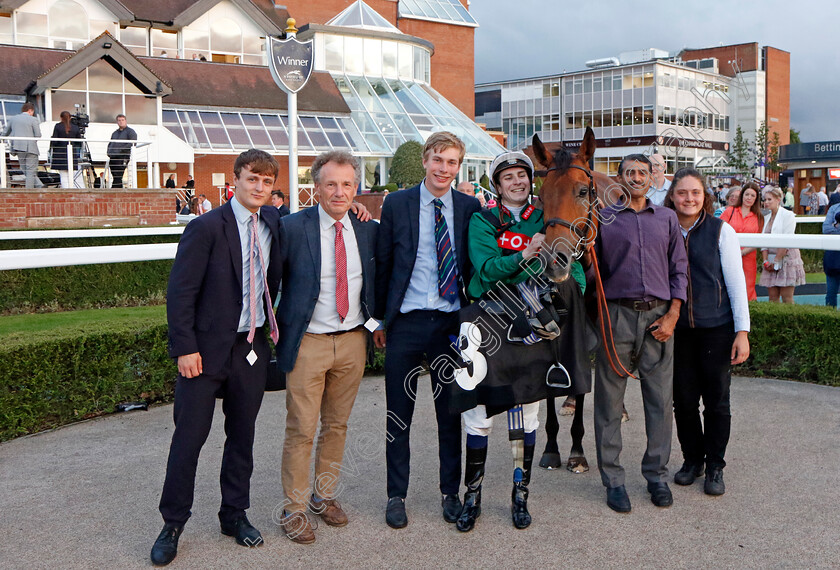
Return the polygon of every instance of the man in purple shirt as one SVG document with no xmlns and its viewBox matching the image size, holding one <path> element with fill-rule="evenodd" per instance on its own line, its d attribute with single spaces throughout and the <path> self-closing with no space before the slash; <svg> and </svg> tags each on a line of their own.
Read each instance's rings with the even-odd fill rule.
<svg viewBox="0 0 840 570">
<path fill-rule="evenodd" d="M 602 222 L 595 246 L 608 305 L 615 352 L 622 366 L 615 365 L 622 374 L 614 372 L 604 346 L 599 349 L 596 365 L 594 411 L 597 458 L 603 484 L 607 487 L 607 505 L 617 512 L 630 512 L 631 506 L 625 487 L 625 471 L 618 461 L 622 447 L 621 418 L 627 379 L 622 370 L 634 371 L 640 380 L 644 406 L 647 446 L 641 469 L 655 506 L 668 507 L 674 500 L 666 482 L 668 461 L 670 456 L 673 418 L 673 333 L 682 302 L 686 299 L 687 273 L 687 256 L 677 217 L 672 210 L 655 205 L 646 197 L 651 181 L 651 162 L 642 154 L 633 154 L 625 157 L 619 168 L 619 178 L 628 196 L 624 201 L 601 211 Z"/>
</svg>

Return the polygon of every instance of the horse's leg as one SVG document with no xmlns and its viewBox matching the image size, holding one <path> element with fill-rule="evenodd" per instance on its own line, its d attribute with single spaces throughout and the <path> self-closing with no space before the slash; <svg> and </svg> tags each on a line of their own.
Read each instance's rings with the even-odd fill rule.
<svg viewBox="0 0 840 570">
<path fill-rule="evenodd" d="M 550 397 L 546 399 L 547 403 L 546 422 L 545 426 L 547 437 L 547 441 L 545 449 L 540 461 L 539 466 L 547 469 L 556 469 L 560 468 L 562 463 L 557 441 L 557 437 L 559 432 L 559 424 L 556 412 L 555 398 Z"/>
<path fill-rule="evenodd" d="M 582 445 L 582 440 L 585 433 L 583 418 L 583 411 L 585 398 L 585 394 L 576 395 L 576 403 L 574 416 L 570 432 L 572 439 L 572 446 L 569 459 L 567 463 L 567 469 L 574 473 L 583 473 L 589 470 L 588 462 L 585 457 Z"/>
</svg>

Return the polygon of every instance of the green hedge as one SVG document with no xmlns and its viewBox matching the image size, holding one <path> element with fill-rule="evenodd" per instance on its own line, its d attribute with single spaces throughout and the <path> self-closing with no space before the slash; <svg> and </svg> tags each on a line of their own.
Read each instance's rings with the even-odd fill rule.
<svg viewBox="0 0 840 570">
<path fill-rule="evenodd" d="M 0 315 L 108 307 L 132 306 L 163 303 L 172 260 L 153 261 L 0 271 Z M 85 238 L 41 240 L 0 241 L 0 249 L 28 249 L 178 242 L 180 235 L 168 236 L 148 236 L 105 238 Z"/>
<path fill-rule="evenodd" d="M 141 399 L 152 402 L 171 399 L 176 368 L 167 354 L 165 307 L 157 306 L 128 309 L 113 309 L 34 315 L 21 315 L 0 318 L 0 441 L 50 428 L 113 411 L 117 403 Z"/>
<path fill-rule="evenodd" d="M 750 338 L 751 356 L 745 363 L 735 368 L 734 374 L 795 380 L 840 387 L 840 353 L 837 349 L 837 338 L 840 333 L 840 312 L 833 308 L 807 305 L 791 305 L 762 302 L 750 302 L 751 328 Z"/>
</svg>

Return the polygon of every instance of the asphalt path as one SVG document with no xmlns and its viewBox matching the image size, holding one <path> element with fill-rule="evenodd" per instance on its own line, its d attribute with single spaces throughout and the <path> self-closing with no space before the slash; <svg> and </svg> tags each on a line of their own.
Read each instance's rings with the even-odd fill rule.
<svg viewBox="0 0 840 570">
<path fill-rule="evenodd" d="M 482 515 L 472 533 L 462 534 L 441 519 L 436 434 L 429 385 L 422 382 L 412 433 L 412 472 L 407 506 L 409 526 L 395 531 L 385 525 L 384 388 L 382 377 L 365 378 L 351 418 L 340 499 L 351 520 L 348 526 L 336 529 L 320 524 L 314 545 L 292 544 L 273 520 L 273 510 L 284 501 L 279 476 L 285 416 L 285 393 L 267 393 L 258 421 L 249 519 L 264 535 L 267 544 L 257 549 L 242 548 L 220 533 L 216 514 L 219 500 L 218 476 L 223 440 L 221 406 L 199 464 L 195 504 L 172 568 L 266 568 L 291 567 L 333 568 L 528 567 L 638 567 L 807 568 L 840 566 L 840 444 L 840 389 L 765 379 L 735 378 L 732 387 L 733 425 L 725 472 L 727 494 L 715 498 L 703 495 L 701 479 L 689 488 L 672 485 L 675 505 L 665 510 L 651 505 L 640 470 L 644 444 L 644 425 L 639 387 L 628 384 L 627 407 L 632 419 L 623 426 L 625 467 L 633 512 L 622 516 L 608 509 L 596 467 L 591 407 L 587 408 L 584 447 L 593 469 L 585 474 L 534 469 L 529 505 L 534 521 L 528 530 L 514 530 L 510 518 L 512 462 L 504 428 L 491 435 Z M 89 421 L 0 444 L 0 568 L 150 568 L 149 552 L 162 524 L 157 508 L 172 429 L 172 406 L 168 405 Z M 568 451 L 570 418 L 561 418 L 561 450 Z M 682 462 L 675 432 L 670 467 L 677 470 Z M 537 442 L 538 456 L 546 440 L 541 427 Z"/>
</svg>

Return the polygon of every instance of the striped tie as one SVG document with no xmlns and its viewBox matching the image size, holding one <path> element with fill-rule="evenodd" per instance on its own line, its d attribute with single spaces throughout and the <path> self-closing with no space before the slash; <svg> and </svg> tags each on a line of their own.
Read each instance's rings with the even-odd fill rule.
<svg viewBox="0 0 840 570">
<path fill-rule="evenodd" d="M 444 203 L 439 199 L 434 199 L 435 213 L 435 235 L 438 264 L 438 275 L 439 295 L 450 303 L 454 303 L 458 299 L 458 295 L 456 277 L 456 266 L 446 220 L 441 209 Z"/>
<path fill-rule="evenodd" d="M 258 234 L 258 213 L 253 213 L 250 219 L 250 255 L 249 280 L 250 326 L 247 341 L 252 344 L 256 331 L 257 295 L 256 297 L 257 279 L 262 281 L 264 292 L 266 313 L 269 322 L 270 336 L 275 345 L 279 340 L 279 331 L 273 311 L 273 306 L 268 288 L 266 273 L 266 266 Z M 258 260 L 260 265 L 260 273 L 257 277 L 255 266 Z"/>
</svg>

